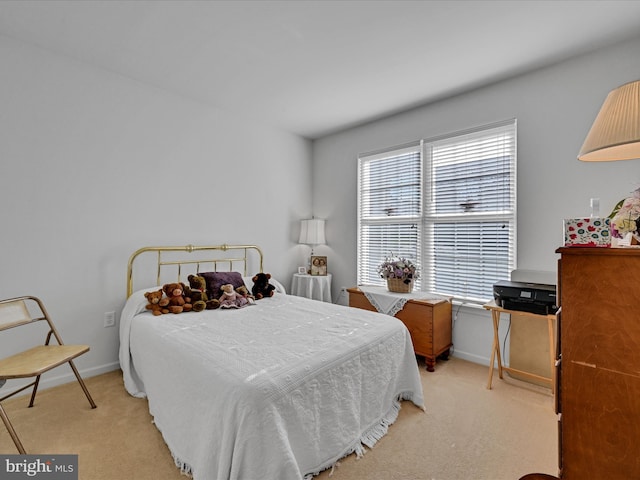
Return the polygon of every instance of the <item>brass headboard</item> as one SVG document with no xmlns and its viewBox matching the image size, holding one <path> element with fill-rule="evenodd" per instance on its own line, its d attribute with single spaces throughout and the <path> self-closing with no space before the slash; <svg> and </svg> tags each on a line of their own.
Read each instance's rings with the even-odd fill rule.
<svg viewBox="0 0 640 480">
<path fill-rule="evenodd" d="M 218 271 L 219 265 L 226 267 L 222 271 L 241 271 L 245 277 L 249 274 L 247 269 L 253 257 L 257 257 L 257 268 L 249 273 L 263 272 L 263 254 L 260 248 L 254 245 L 229 245 L 225 244 L 213 246 L 196 246 L 192 245 L 180 246 L 148 247 L 141 248 L 132 254 L 128 262 L 127 275 L 127 299 L 133 292 L 134 285 L 133 278 L 133 269 L 134 261 L 142 254 L 150 252 L 157 252 L 157 257 L 155 261 L 156 279 L 156 285 L 161 285 L 163 267 L 174 267 L 177 273 L 176 280 L 170 281 L 182 281 L 182 274 L 183 266 L 189 266 L 189 272 L 197 273 L 201 271 L 201 266 L 209 266 L 210 271 Z M 186 255 L 180 255 L 181 251 Z M 243 267 L 239 270 L 238 265 Z"/>
</svg>

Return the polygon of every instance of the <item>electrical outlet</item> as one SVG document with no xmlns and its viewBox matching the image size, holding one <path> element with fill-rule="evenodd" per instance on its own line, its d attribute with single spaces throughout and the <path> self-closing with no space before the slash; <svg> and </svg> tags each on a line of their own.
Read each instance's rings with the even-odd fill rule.
<svg viewBox="0 0 640 480">
<path fill-rule="evenodd" d="M 115 314 L 114 310 L 109 312 L 105 312 L 104 315 L 104 327 L 106 328 L 115 326 Z"/>
</svg>

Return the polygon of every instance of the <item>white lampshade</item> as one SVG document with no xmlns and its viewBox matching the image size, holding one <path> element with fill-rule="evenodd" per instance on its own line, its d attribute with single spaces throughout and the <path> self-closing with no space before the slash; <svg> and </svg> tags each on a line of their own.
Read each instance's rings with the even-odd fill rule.
<svg viewBox="0 0 640 480">
<path fill-rule="evenodd" d="M 301 228 L 300 232 L 299 243 L 310 245 L 321 245 L 325 244 L 325 220 L 316 219 L 301 220 Z"/>
<path fill-rule="evenodd" d="M 587 136 L 578 156 L 579 161 L 609 161 L 635 159 L 640 159 L 640 80 L 621 86 L 609 93 Z"/>
</svg>

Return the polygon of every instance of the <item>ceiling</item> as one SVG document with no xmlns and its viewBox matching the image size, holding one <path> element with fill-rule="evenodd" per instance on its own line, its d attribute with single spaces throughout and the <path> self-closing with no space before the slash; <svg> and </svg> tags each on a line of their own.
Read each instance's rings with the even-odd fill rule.
<svg viewBox="0 0 640 480">
<path fill-rule="evenodd" d="M 202 103 L 244 116 L 312 139 L 538 68 L 640 34 L 640 1 L 541 1 L 481 1 L 425 1 L 379 0 L 305 1 L 245 0 L 155 1 L 1 0 L 0 5 L 0 33 Z"/>
</svg>

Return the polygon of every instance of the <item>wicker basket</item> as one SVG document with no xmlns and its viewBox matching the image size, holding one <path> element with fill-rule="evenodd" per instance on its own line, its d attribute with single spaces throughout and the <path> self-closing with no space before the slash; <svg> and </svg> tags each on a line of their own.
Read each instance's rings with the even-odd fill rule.
<svg viewBox="0 0 640 480">
<path fill-rule="evenodd" d="M 408 293 L 412 292 L 414 283 L 412 279 L 407 285 L 403 280 L 396 278 L 387 278 L 387 287 L 390 292 L 401 293 Z"/>
</svg>

